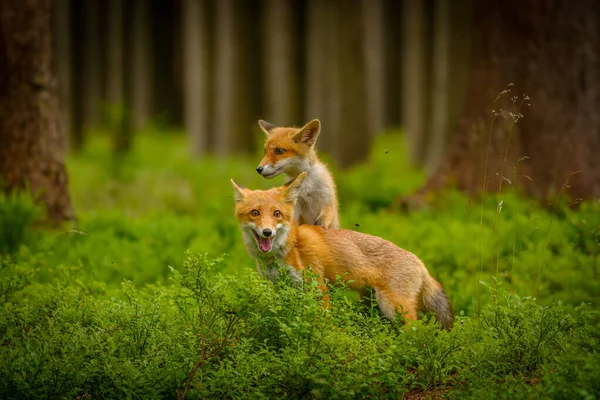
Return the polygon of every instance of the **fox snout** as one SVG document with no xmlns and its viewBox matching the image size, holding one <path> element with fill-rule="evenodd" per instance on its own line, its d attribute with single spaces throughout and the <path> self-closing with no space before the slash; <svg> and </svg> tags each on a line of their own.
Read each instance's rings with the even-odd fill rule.
<svg viewBox="0 0 600 400">
<path fill-rule="evenodd" d="M 269 252 L 273 247 L 273 239 L 276 233 L 277 229 L 265 228 L 262 229 L 258 228 L 253 230 L 253 232 L 258 243 L 257 242 L 259 249 L 263 252 Z"/>
<path fill-rule="evenodd" d="M 276 176 L 281 172 L 281 168 L 277 165 L 264 164 L 264 166 L 262 162 L 256 169 L 256 171 L 264 177 L 268 179 L 272 178 Z"/>
</svg>

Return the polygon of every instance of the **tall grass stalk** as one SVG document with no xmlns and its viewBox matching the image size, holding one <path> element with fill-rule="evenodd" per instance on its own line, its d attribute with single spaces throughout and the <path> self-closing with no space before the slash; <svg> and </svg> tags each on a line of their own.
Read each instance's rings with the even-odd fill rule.
<svg viewBox="0 0 600 400">
<path fill-rule="evenodd" d="M 487 190 L 487 172 L 492 133 L 495 122 L 499 114 L 494 113 L 494 116 L 491 121 L 488 133 L 488 140 L 486 148 L 486 152 L 484 166 L 484 173 L 482 187 L 482 197 L 481 201 L 480 222 L 480 228 L 483 229 L 483 218 L 485 199 L 486 194 Z M 480 281 L 483 270 L 483 257 L 481 237 L 479 242 L 480 260 L 480 268 L 478 272 L 476 280 L 477 290 L 477 307 L 478 321 L 480 321 L 481 309 L 481 285 Z M 499 98 L 497 97 L 495 101 Z"/>
</svg>

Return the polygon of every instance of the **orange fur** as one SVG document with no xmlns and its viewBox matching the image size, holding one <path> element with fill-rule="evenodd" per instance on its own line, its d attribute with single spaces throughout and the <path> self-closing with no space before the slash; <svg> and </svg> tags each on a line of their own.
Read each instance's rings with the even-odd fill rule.
<svg viewBox="0 0 600 400">
<path fill-rule="evenodd" d="M 247 250 L 257 260 L 258 270 L 271 279 L 277 279 L 282 268 L 300 281 L 303 272 L 310 266 L 319 277 L 322 289 L 326 290 L 325 281 L 334 282 L 341 276 L 354 289 L 359 290 L 365 287 L 373 288 L 380 309 L 386 317 L 393 319 L 397 311 L 404 314 L 406 321 L 416 320 L 419 311 L 433 311 L 444 328 L 451 328 L 453 321 L 452 308 L 441 286 L 429 273 L 417 256 L 379 237 L 348 230 L 328 229 L 313 225 L 298 225 L 293 218 L 295 202 L 307 174 L 303 173 L 288 185 L 264 191 L 241 188 L 232 181 L 236 194 L 236 215 L 239 220 Z M 257 247 L 258 236 L 265 229 L 273 230 L 272 248 L 266 252 Z M 273 218 L 276 212 L 281 213 L 281 218 Z M 259 216 L 252 216 L 252 210 L 258 211 Z"/>
</svg>

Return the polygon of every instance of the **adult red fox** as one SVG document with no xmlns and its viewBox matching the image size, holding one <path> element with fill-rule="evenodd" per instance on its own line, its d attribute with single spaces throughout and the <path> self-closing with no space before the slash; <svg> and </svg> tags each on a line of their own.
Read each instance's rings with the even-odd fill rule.
<svg viewBox="0 0 600 400">
<path fill-rule="evenodd" d="M 419 311 L 433 311 L 443 328 L 451 328 L 454 319 L 451 305 L 441 285 L 430 275 L 422 262 L 413 254 L 382 238 L 349 230 L 327 229 L 314 225 L 298 225 L 294 218 L 294 212 L 298 196 L 307 177 L 306 172 L 302 172 L 298 177 L 286 185 L 268 190 L 250 190 L 239 186 L 231 180 L 235 192 L 236 206 L 235 210 L 248 253 L 256 260 L 260 274 L 275 281 L 283 269 L 298 281 L 302 281 L 302 274 L 309 266 L 320 277 L 322 290 L 326 290 L 325 279 L 333 283 L 340 275 L 354 290 L 369 287 L 374 289 L 377 303 L 383 315 L 393 320 L 396 312 L 404 313 L 406 322 L 417 319 Z"/>
</svg>

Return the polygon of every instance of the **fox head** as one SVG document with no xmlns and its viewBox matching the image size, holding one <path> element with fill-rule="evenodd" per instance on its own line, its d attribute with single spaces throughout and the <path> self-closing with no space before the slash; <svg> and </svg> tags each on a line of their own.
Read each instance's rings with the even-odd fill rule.
<svg viewBox="0 0 600 400">
<path fill-rule="evenodd" d="M 258 124 L 268 137 L 264 146 L 265 154 L 256 170 L 260 174 L 266 178 L 270 179 L 282 173 L 285 173 L 290 176 L 295 176 L 309 169 L 312 162 L 316 156 L 314 150 L 315 143 L 320 133 L 320 129 L 321 125 L 319 119 L 314 119 L 301 128 L 293 128 L 279 127 L 259 119 Z"/>
<path fill-rule="evenodd" d="M 256 258 L 268 255 L 280 255 L 286 251 L 286 241 L 294 220 L 293 212 L 297 197 L 306 176 L 305 171 L 291 182 L 283 186 L 264 191 L 260 190 L 250 190 L 240 186 L 232 179 L 236 203 L 235 212 L 238 219 L 246 247 L 251 256 Z"/>
</svg>

